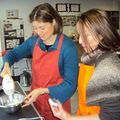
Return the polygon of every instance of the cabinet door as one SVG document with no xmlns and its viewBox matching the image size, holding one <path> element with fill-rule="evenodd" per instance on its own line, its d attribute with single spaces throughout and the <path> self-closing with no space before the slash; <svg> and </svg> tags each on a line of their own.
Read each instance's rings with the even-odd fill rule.
<svg viewBox="0 0 120 120">
<path fill-rule="evenodd" d="M 113 25 L 116 29 L 119 29 L 119 11 L 106 11 Z"/>
</svg>

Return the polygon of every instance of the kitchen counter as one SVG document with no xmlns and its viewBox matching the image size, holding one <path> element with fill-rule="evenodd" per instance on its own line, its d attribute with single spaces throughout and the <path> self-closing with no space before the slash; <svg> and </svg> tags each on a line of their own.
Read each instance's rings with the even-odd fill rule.
<svg viewBox="0 0 120 120">
<path fill-rule="evenodd" d="M 12 114 L 9 114 L 2 109 L 0 107 L 0 120 L 18 120 L 20 118 L 35 117 L 36 117 L 40 116 L 34 106 L 35 105 L 30 105 L 28 106 L 23 108 L 19 111 L 16 112 Z M 19 91 L 20 93 L 25 95 L 25 93 L 22 88 L 18 82 L 15 82 L 15 87 L 16 91 Z M 4 91 L 0 91 L 0 93 L 2 92 Z M 41 119 L 36 119 L 39 120 Z"/>
</svg>

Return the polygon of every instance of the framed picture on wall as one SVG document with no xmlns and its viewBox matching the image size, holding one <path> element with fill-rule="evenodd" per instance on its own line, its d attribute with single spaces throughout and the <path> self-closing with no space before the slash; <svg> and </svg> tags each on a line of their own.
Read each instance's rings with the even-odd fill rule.
<svg viewBox="0 0 120 120">
<path fill-rule="evenodd" d="M 69 11 L 72 12 L 80 12 L 80 4 L 69 4 Z"/>
<path fill-rule="evenodd" d="M 75 26 L 76 24 L 76 16 L 72 15 L 70 16 L 61 16 L 63 21 L 63 25 L 66 26 Z"/>
<path fill-rule="evenodd" d="M 59 12 L 67 12 L 68 10 L 67 3 L 57 3 L 56 6 L 56 10 Z"/>
<path fill-rule="evenodd" d="M 6 15 L 7 19 L 16 18 L 18 18 L 18 10 L 16 9 L 12 10 L 6 10 Z"/>
</svg>

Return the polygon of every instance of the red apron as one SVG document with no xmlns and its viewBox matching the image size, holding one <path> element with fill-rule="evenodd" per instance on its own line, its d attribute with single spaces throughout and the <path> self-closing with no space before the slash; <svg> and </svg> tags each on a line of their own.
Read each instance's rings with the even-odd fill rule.
<svg viewBox="0 0 120 120">
<path fill-rule="evenodd" d="M 33 55 L 32 66 L 32 77 L 33 75 L 32 82 L 32 90 L 38 88 L 48 88 L 48 87 L 57 85 L 63 82 L 63 79 L 59 72 L 59 67 L 58 63 L 59 59 L 60 51 L 64 35 L 62 34 L 59 41 L 57 50 L 52 51 L 48 52 L 46 52 L 40 49 L 38 45 L 38 42 L 36 42 Z M 55 117 L 54 117 L 49 104 L 48 102 L 49 94 L 44 94 L 39 96 L 34 104 L 41 116 L 42 116 L 46 119 L 44 120 L 59 120 Z M 70 99 L 63 104 L 64 109 L 68 111 L 70 114 Z"/>
</svg>

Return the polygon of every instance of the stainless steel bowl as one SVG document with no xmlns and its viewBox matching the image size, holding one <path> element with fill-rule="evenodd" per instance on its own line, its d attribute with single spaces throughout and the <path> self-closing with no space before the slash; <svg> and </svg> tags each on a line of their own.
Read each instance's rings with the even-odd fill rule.
<svg viewBox="0 0 120 120">
<path fill-rule="evenodd" d="M 24 100 L 24 95 L 23 95 L 19 93 L 16 93 L 12 95 L 12 99 L 8 96 L 5 94 L 4 93 L 1 97 L 0 95 L 0 108 L 7 112 L 8 113 L 14 113 L 19 110 L 20 110 L 22 103 Z"/>
</svg>

